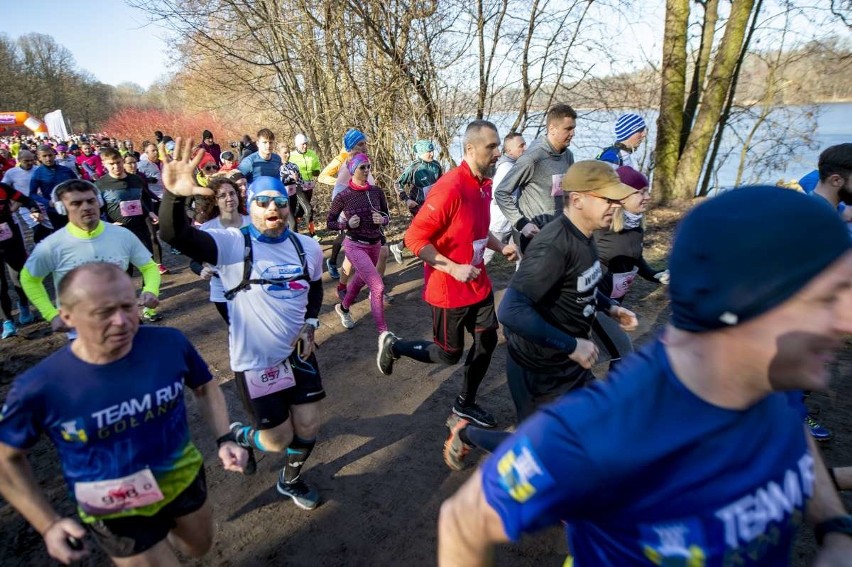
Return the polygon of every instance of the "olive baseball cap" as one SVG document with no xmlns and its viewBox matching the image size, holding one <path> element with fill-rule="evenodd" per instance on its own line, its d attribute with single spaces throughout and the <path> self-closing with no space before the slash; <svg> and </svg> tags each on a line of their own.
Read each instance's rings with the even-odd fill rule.
<svg viewBox="0 0 852 567">
<path fill-rule="evenodd" d="M 562 178 L 561 184 L 563 191 L 568 192 L 593 193 L 597 196 L 620 201 L 636 193 L 636 189 L 622 183 L 619 176 L 607 162 L 596 160 L 586 160 L 577 162 L 570 166 Z"/>
</svg>

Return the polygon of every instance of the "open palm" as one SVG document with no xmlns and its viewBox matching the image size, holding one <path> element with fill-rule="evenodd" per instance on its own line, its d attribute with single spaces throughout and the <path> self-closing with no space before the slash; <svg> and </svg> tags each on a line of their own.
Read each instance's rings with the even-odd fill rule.
<svg viewBox="0 0 852 567">
<path fill-rule="evenodd" d="M 189 139 L 184 143 L 179 136 L 175 141 L 174 157 L 169 157 L 167 153 L 163 152 L 166 157 L 163 164 L 161 174 L 164 187 L 174 195 L 188 197 L 195 195 L 208 196 L 214 196 L 214 191 L 197 185 L 195 172 L 205 153 L 200 151 L 193 156 L 193 139 Z"/>
</svg>

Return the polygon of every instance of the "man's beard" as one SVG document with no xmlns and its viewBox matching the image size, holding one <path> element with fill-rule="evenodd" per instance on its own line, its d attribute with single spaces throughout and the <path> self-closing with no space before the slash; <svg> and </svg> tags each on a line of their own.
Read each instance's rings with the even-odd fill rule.
<svg viewBox="0 0 852 567">
<path fill-rule="evenodd" d="M 843 204 L 848 206 L 852 205 L 852 189 L 851 189 L 845 185 L 838 191 L 838 198 Z"/>
</svg>

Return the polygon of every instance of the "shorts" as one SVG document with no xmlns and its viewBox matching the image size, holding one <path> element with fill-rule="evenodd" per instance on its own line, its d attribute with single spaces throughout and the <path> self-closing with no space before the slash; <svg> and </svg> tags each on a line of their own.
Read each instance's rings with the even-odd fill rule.
<svg viewBox="0 0 852 567">
<path fill-rule="evenodd" d="M 150 549 L 166 538 L 168 534 L 176 525 L 175 519 L 195 512 L 203 506 L 207 498 L 207 487 L 203 465 L 192 483 L 172 501 L 152 516 L 132 516 L 112 519 L 98 520 L 86 526 L 100 546 L 112 557 L 128 557 L 142 553 Z"/>
<path fill-rule="evenodd" d="M 573 390 L 583 387 L 596 378 L 590 369 L 586 369 L 575 363 L 567 364 L 557 373 L 547 373 L 537 372 L 522 365 L 512 356 L 511 349 L 507 349 L 507 360 L 506 367 L 508 387 L 515 407 L 518 421 L 520 423 L 535 412 L 542 405 L 550 402 Z"/>
<path fill-rule="evenodd" d="M 498 323 L 495 311 L 493 291 L 486 298 L 474 305 L 456 308 L 445 308 L 432 306 L 434 342 L 443 350 L 449 354 L 464 351 L 464 332 L 466 331 L 472 334 L 497 329 Z"/>
<path fill-rule="evenodd" d="M 290 406 L 317 402 L 327 397 L 322 384 L 318 364 L 313 352 L 306 361 L 302 361 L 294 354 L 289 357 L 295 380 L 295 386 L 258 398 L 249 398 L 244 372 L 236 372 L 237 387 L 254 421 L 255 428 L 259 430 L 271 429 L 285 422 L 290 418 Z"/>
</svg>

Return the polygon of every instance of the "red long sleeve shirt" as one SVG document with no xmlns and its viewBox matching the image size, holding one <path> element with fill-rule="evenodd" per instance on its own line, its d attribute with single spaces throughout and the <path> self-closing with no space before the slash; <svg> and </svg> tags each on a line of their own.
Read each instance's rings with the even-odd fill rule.
<svg viewBox="0 0 852 567">
<path fill-rule="evenodd" d="M 471 282 L 463 283 L 425 263 L 425 284 L 424 299 L 431 305 L 444 308 L 457 308 L 475 304 L 485 299 L 491 291 L 492 287 L 485 268 L 483 257 L 489 234 L 492 183 L 490 179 L 479 180 L 464 161 L 460 166 L 445 174 L 431 188 L 423 205 L 406 232 L 405 244 L 415 254 L 419 254 L 422 248 L 429 244 L 434 245 L 438 252 L 458 264 L 471 264 L 481 269 L 479 276 Z"/>
</svg>

